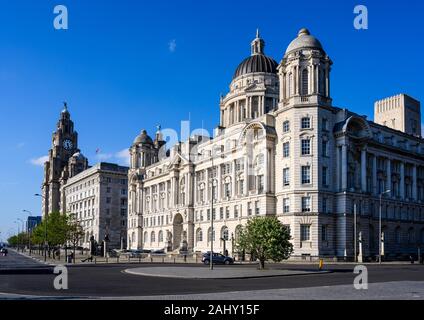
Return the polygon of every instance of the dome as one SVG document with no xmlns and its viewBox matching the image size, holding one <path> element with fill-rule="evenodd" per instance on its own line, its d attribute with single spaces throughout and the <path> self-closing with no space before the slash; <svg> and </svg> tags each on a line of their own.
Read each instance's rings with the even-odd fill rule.
<svg viewBox="0 0 424 320">
<path fill-rule="evenodd" d="M 249 57 L 244 60 L 240 64 L 237 68 L 234 74 L 233 79 L 245 74 L 262 72 L 265 73 L 276 73 L 277 68 L 278 64 L 275 60 L 263 54 L 257 54 Z"/>
<path fill-rule="evenodd" d="M 259 30 L 257 30 L 256 37 L 251 44 L 251 56 L 242 61 L 237 68 L 234 74 L 233 79 L 246 74 L 255 73 L 276 73 L 278 64 L 275 60 L 265 55 L 264 52 L 265 42 L 261 38 L 259 34 Z"/>
<path fill-rule="evenodd" d="M 153 144 L 153 141 L 149 135 L 148 135 L 146 130 L 143 130 L 139 136 L 138 135 L 134 141 L 134 144 Z"/>
<path fill-rule="evenodd" d="M 297 38 L 292 41 L 288 47 L 286 51 L 286 54 L 302 49 L 316 49 L 323 50 L 323 48 L 319 40 L 313 36 L 311 36 L 309 30 L 304 28 L 299 31 Z"/>
</svg>

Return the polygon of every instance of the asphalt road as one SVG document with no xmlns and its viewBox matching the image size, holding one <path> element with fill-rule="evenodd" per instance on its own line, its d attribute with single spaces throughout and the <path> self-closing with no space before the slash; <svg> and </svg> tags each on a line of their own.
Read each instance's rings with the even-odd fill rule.
<svg viewBox="0 0 424 320">
<path fill-rule="evenodd" d="M 221 280 L 217 279 L 207 280 L 194 280 L 147 277 L 123 273 L 124 269 L 139 267 L 152 267 L 152 264 L 140 265 L 128 264 L 72 266 L 68 268 L 69 282 L 69 289 L 62 291 L 55 290 L 53 284 L 55 276 L 52 272 L 52 268 L 36 262 L 11 251 L 9 257 L 0 257 L 0 293 L 16 294 L 38 296 L 52 296 L 74 298 L 100 297 L 181 295 L 225 292 L 297 288 L 303 288 L 344 285 L 352 285 L 356 274 L 353 273 L 354 265 L 327 265 L 325 269 L 333 271 L 327 274 L 274 277 L 269 278 Z M 424 265 L 368 265 L 369 283 L 378 283 L 398 281 L 424 281 Z M 272 265 L 273 268 L 281 268 L 295 270 L 309 270 L 315 266 L 290 264 L 288 265 Z M 190 265 L 202 268 L 206 267 L 202 265 Z M 249 269 L 255 266 L 244 266 Z M 172 265 L 175 266 L 184 267 L 184 265 Z M 167 265 L 157 264 L 163 267 Z"/>
</svg>

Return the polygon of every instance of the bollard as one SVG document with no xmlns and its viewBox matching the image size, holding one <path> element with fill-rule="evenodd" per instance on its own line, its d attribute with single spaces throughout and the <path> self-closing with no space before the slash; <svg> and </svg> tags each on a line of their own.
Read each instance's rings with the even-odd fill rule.
<svg viewBox="0 0 424 320">
<path fill-rule="evenodd" d="M 323 259 L 320 259 L 319 262 L 319 270 L 321 271 L 323 269 L 324 263 Z"/>
<path fill-rule="evenodd" d="M 162 257 L 162 263 L 164 263 L 164 257 Z"/>
</svg>

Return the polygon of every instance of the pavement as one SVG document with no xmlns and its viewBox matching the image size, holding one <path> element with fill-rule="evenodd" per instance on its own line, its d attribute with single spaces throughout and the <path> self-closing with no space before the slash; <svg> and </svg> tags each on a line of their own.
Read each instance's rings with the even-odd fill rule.
<svg viewBox="0 0 424 320">
<path fill-rule="evenodd" d="M 327 273 L 330 271 L 304 270 L 270 269 L 258 270 L 256 266 L 249 267 L 225 266 L 215 266 L 213 271 L 206 267 L 201 268 L 199 267 L 148 267 L 128 269 L 124 270 L 124 272 L 135 275 L 153 277 L 173 278 L 190 279 L 245 279 L 269 277 L 303 275 L 323 273 Z"/>
</svg>

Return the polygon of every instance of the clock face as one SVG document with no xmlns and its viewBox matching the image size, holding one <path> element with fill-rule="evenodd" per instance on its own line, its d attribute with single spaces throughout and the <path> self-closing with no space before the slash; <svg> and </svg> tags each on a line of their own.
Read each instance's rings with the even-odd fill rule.
<svg viewBox="0 0 424 320">
<path fill-rule="evenodd" d="M 72 141 L 67 139 L 66 141 L 65 139 L 63 145 L 65 150 L 71 150 L 73 148 L 73 144 Z"/>
</svg>

